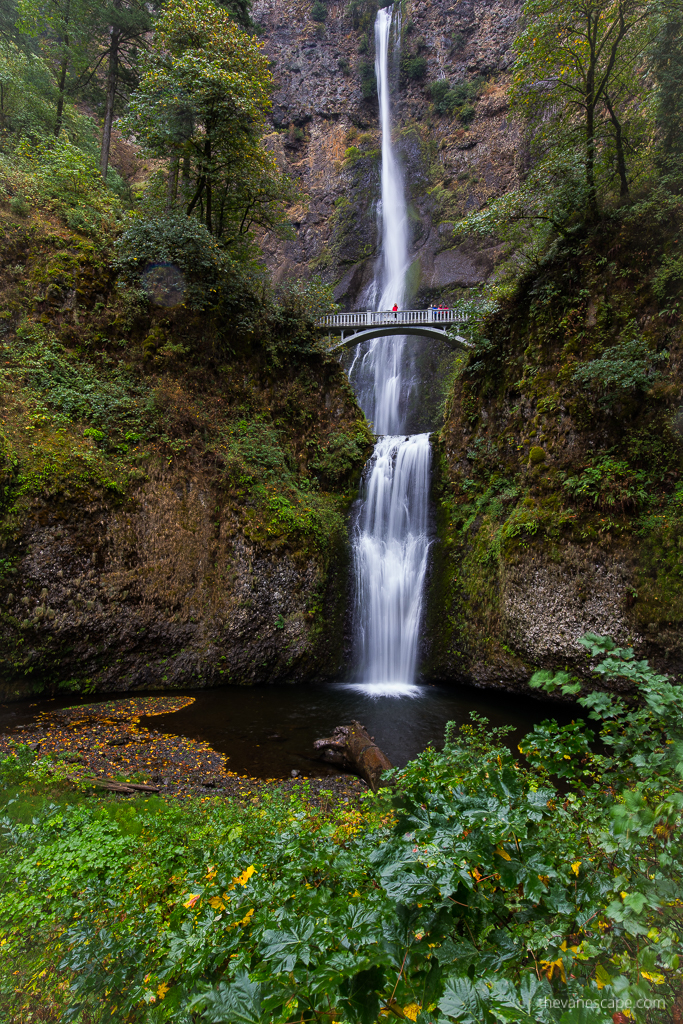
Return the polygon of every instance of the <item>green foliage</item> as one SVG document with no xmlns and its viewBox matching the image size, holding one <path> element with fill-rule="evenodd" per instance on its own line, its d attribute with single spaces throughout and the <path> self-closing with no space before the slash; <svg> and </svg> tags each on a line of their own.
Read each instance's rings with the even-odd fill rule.
<svg viewBox="0 0 683 1024">
<path fill-rule="evenodd" d="M 209 232 L 205 225 L 182 214 L 170 214 L 162 217 L 146 219 L 133 218 L 116 242 L 113 265 L 127 281 L 135 281 L 148 267 L 168 265 L 177 268 L 185 279 L 180 285 L 190 285 L 189 303 L 206 300 L 208 291 L 215 291 L 220 279 L 228 276 L 235 266 L 233 261 L 225 250 Z M 181 297 L 185 297 L 184 288 Z"/>
<path fill-rule="evenodd" d="M 365 34 L 372 31 L 377 11 L 381 5 L 380 0 L 350 0 L 346 8 L 346 14 L 350 18 L 353 29 L 361 32 Z"/>
<path fill-rule="evenodd" d="M 358 66 L 361 83 L 361 91 L 364 99 L 368 100 L 376 96 L 377 92 L 377 82 L 375 73 L 374 64 L 370 61 L 365 59 L 360 61 Z"/>
<path fill-rule="evenodd" d="M 653 351 L 647 341 L 641 337 L 635 337 L 627 341 L 622 341 L 607 350 L 598 358 L 582 364 L 574 371 L 574 380 L 598 394 L 600 403 L 604 406 L 609 406 L 621 395 L 648 390 L 655 381 L 661 377 L 661 371 L 655 370 L 655 364 L 668 361 L 669 355 L 666 350 L 659 352 Z"/>
<path fill-rule="evenodd" d="M 279 171 L 274 157 L 261 142 L 273 84 L 268 61 L 259 44 L 239 27 L 226 12 L 207 1 L 172 0 L 156 22 L 154 42 L 145 60 L 140 84 L 120 125 L 151 155 L 170 161 L 165 200 L 166 208 L 177 204 L 188 215 L 198 216 L 209 232 L 230 245 L 239 244 L 255 225 L 273 228 L 283 224 L 283 205 L 294 197 L 291 183 Z"/>
<path fill-rule="evenodd" d="M 573 498 L 591 505 L 604 511 L 616 511 L 621 512 L 642 508 L 650 499 L 649 486 L 653 480 L 647 470 L 634 468 L 628 461 L 606 454 L 595 459 L 579 473 L 570 475 L 565 480 L 563 486 Z"/>
<path fill-rule="evenodd" d="M 327 315 L 338 312 L 339 307 L 334 301 L 332 286 L 323 282 L 319 276 L 315 276 L 305 281 L 300 279 L 289 283 L 279 296 L 283 306 L 300 319 L 316 321 Z"/>
<path fill-rule="evenodd" d="M 660 265 L 653 278 L 652 285 L 652 291 L 661 302 L 667 299 L 679 296 L 683 282 L 683 256 L 674 256 L 666 253 L 662 258 Z M 678 308 L 679 302 L 675 301 L 670 308 L 672 312 Z"/>
<path fill-rule="evenodd" d="M 455 114 L 464 123 L 470 123 L 476 111 L 469 101 L 479 96 L 484 84 L 484 79 L 476 78 L 468 82 L 462 81 L 451 86 L 448 80 L 442 79 L 431 84 L 429 88 L 436 112 L 442 116 Z"/>
<path fill-rule="evenodd" d="M 407 79 L 413 81 L 420 81 L 425 78 L 427 70 L 427 59 L 420 55 L 409 56 L 401 60 L 401 73 Z"/>
<path fill-rule="evenodd" d="M 373 438 L 365 424 L 360 424 L 354 433 L 341 431 L 333 432 L 328 439 L 326 445 L 309 460 L 308 467 L 333 486 L 337 486 L 355 475 L 356 470 L 368 453 Z"/>
<path fill-rule="evenodd" d="M 529 140 L 541 159 L 572 152 L 580 156 L 583 167 L 586 192 L 585 215 L 592 220 L 598 215 L 599 199 L 616 183 L 621 199 L 629 194 L 627 156 L 633 165 L 640 153 L 646 154 L 652 143 L 652 121 L 646 100 L 648 87 L 641 56 L 650 45 L 657 25 L 656 7 L 640 0 L 601 0 L 588 9 L 575 0 L 527 0 L 524 7 L 525 26 L 514 44 L 517 51 L 512 93 L 513 105 L 533 126 Z"/>
<path fill-rule="evenodd" d="M 38 327 L 23 327 L 18 330 L 19 348 L 17 364 L 26 383 L 48 406 L 59 411 L 70 421 L 85 421 L 100 430 L 89 430 L 90 435 L 101 441 L 112 435 L 112 441 L 117 436 L 141 425 L 141 400 L 149 395 L 149 390 L 130 372 L 118 367 L 106 375 L 98 374 L 94 367 L 86 362 L 80 362 L 67 354 L 64 348 L 54 337 Z"/>
<path fill-rule="evenodd" d="M 320 0 L 315 0 L 311 9 L 311 19 L 319 23 L 323 23 L 327 20 L 328 11 L 325 3 Z"/>
<path fill-rule="evenodd" d="M 683 697 L 680 688 L 607 638 L 588 634 L 583 641 L 596 678 L 620 679 L 638 688 L 638 701 L 596 691 L 578 700 L 599 734 L 581 719 L 563 727 L 546 720 L 519 743 L 527 761 L 516 760 L 505 741 L 506 730 L 488 730 L 484 718 L 447 731 L 442 752 L 429 747 L 404 769 L 389 773 L 396 793 L 389 811 L 387 790 L 368 800 L 365 814 L 338 807 L 330 812 L 315 811 L 305 799 L 264 792 L 245 806 L 216 801 L 209 804 L 47 807 L 20 826 L 11 804 L 6 818 L 0 915 L 5 963 L 13 970 L 21 963 L 29 927 L 56 931 L 57 954 L 71 981 L 69 1015 L 105 1004 L 122 1019 L 155 1022 L 188 1019 L 264 1023 L 317 1019 L 369 1024 L 386 1015 L 419 1023 L 608 1024 L 616 1010 L 647 1007 L 647 1024 L 664 1024 L 679 988 L 681 947 Z M 580 1004 L 594 1008 L 581 1018 L 570 1010 Z M 49 975 L 47 945 L 39 966 Z"/>
</svg>

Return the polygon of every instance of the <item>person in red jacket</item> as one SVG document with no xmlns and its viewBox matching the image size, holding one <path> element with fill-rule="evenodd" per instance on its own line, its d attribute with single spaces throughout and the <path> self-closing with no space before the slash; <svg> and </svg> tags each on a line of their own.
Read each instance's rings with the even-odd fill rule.
<svg viewBox="0 0 683 1024">
<path fill-rule="evenodd" d="M 392 310 L 394 314 L 394 318 L 397 319 L 398 306 L 395 302 L 392 308 Z"/>
</svg>

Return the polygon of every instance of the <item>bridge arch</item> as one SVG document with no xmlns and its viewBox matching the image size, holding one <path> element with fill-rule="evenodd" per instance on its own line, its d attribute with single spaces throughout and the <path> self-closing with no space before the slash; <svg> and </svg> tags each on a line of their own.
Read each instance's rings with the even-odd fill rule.
<svg viewBox="0 0 683 1024">
<path fill-rule="evenodd" d="M 409 324 L 392 324 L 386 323 L 380 326 L 343 333 L 340 341 L 330 346 L 329 351 L 335 351 L 339 349 L 381 337 L 392 336 L 415 336 L 440 341 L 455 350 L 460 349 L 468 349 L 472 347 L 472 343 L 459 335 L 452 337 L 443 328 Z"/>
</svg>

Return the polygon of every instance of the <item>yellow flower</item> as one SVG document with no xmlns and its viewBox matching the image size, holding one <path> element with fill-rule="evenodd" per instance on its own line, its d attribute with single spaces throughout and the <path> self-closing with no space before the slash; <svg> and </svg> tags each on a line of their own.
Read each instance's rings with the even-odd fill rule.
<svg viewBox="0 0 683 1024">
<path fill-rule="evenodd" d="M 157 995 L 159 999 L 164 1000 L 165 996 L 169 989 L 168 985 L 162 982 L 158 987 L 157 991 Z"/>
<path fill-rule="evenodd" d="M 574 874 L 578 877 L 579 873 L 579 869 L 581 865 L 582 861 L 577 861 L 571 864 L 571 868 Z"/>
<path fill-rule="evenodd" d="M 404 1016 L 413 1021 L 417 1021 L 416 1020 L 421 1008 L 420 1004 L 415 1003 L 411 1003 L 403 1008 Z"/>
</svg>

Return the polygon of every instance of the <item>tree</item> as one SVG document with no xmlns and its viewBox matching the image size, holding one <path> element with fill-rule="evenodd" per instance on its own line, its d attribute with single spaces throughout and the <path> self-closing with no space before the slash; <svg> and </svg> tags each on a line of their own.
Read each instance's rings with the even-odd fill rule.
<svg viewBox="0 0 683 1024">
<path fill-rule="evenodd" d="M 57 104 L 54 134 L 59 137 L 63 123 L 64 106 L 70 77 L 78 77 L 87 66 L 87 48 L 98 24 L 99 5 L 96 0 L 19 0 L 17 7 L 18 29 L 39 40 L 42 49 L 55 71 L 57 82 Z"/>
<path fill-rule="evenodd" d="M 117 97 L 123 80 L 129 87 L 137 83 L 137 68 L 139 49 L 145 46 L 145 38 L 151 27 L 150 9 L 152 5 L 140 0 L 103 0 L 100 9 L 100 23 L 91 54 L 88 71 L 84 79 L 90 81 L 97 75 L 101 66 L 106 66 L 106 76 L 103 131 L 100 158 L 100 169 L 103 178 L 107 178 L 112 128 Z"/>
<path fill-rule="evenodd" d="M 652 64 L 658 87 L 656 112 L 660 151 L 665 162 L 670 161 L 674 156 L 680 159 L 683 154 L 683 10 L 679 9 L 668 9 L 661 21 L 652 52 Z"/>
<path fill-rule="evenodd" d="M 179 201 L 188 215 L 198 215 L 213 235 L 245 235 L 253 223 L 273 225 L 281 218 L 282 202 L 288 198 L 289 184 L 280 176 L 273 156 L 261 145 L 272 82 L 269 64 L 260 44 L 238 27 L 228 14 L 206 0 L 171 0 L 157 22 L 154 40 L 144 63 L 140 85 L 132 97 L 128 113 L 121 126 L 153 156 L 169 160 L 168 209 Z M 178 170 L 182 161 L 182 181 L 178 196 Z"/>
<path fill-rule="evenodd" d="M 558 151 L 577 146 L 582 152 L 586 186 L 586 214 L 593 220 L 598 214 L 598 189 L 595 170 L 599 160 L 613 151 L 622 196 L 628 193 L 626 149 L 636 150 L 643 133 L 644 100 L 647 83 L 645 75 L 645 56 L 656 25 L 654 5 L 648 0 L 527 0 L 523 11 L 528 24 L 515 43 L 519 55 L 515 69 L 512 94 L 515 106 L 533 124 L 537 149 L 547 153 L 549 145 Z"/>
</svg>

